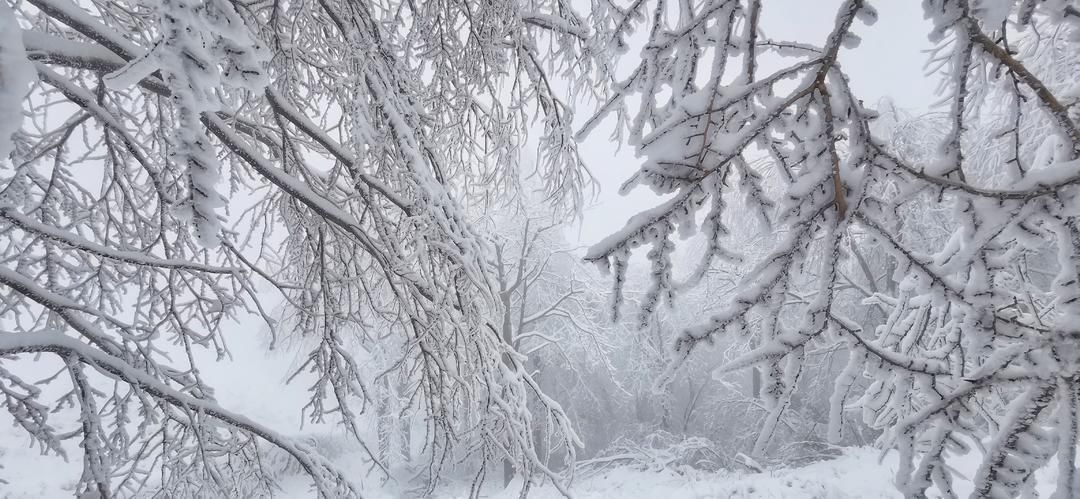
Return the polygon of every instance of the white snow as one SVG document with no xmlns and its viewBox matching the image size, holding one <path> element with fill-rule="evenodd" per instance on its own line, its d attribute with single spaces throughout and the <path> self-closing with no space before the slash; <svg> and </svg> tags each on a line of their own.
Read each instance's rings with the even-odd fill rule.
<svg viewBox="0 0 1080 499">
<path fill-rule="evenodd" d="M 669 499 L 716 498 L 782 498 L 786 499 L 841 498 L 896 498 L 903 497 L 893 488 L 892 475 L 896 466 L 896 453 L 891 453 L 880 459 L 880 451 L 867 448 L 854 448 L 835 460 L 818 462 L 804 467 L 752 473 L 706 473 L 693 470 L 651 472 L 620 468 L 575 482 L 572 491 L 578 499 L 618 499 L 657 498 Z M 538 499 L 554 499 L 560 497 L 547 487 L 541 487 L 529 495 Z M 516 498 L 516 490 L 512 488 L 490 497 L 503 499 Z"/>
<path fill-rule="evenodd" d="M 977 0 L 972 7 L 973 14 L 983 22 L 988 27 L 999 27 L 1005 21 L 1013 7 L 1017 2 L 1014 0 Z"/>
<path fill-rule="evenodd" d="M 760 473 L 708 472 L 685 468 L 650 471 L 623 466 L 592 473 L 581 471 L 569 490 L 576 499 L 632 499 L 779 498 L 790 499 L 901 498 L 894 481 L 897 465 L 897 452 L 868 448 L 846 448 L 840 457 L 799 467 L 768 470 Z M 296 409 L 308 395 L 304 379 L 287 385 L 283 381 L 295 367 L 294 354 L 267 352 L 266 335 L 254 324 L 235 322 L 228 339 L 234 358 L 221 362 L 203 362 L 202 376 L 215 388 L 215 396 L 226 410 L 239 414 L 251 414 L 251 420 L 279 434 L 323 442 L 320 451 L 328 450 L 327 458 L 346 473 L 368 499 L 409 497 L 417 485 L 404 478 L 385 482 L 364 460 L 362 453 L 347 435 L 327 424 L 301 426 L 302 417 Z M 7 499 L 37 498 L 46 499 L 70 497 L 81 467 L 81 456 L 75 442 L 67 442 L 68 460 L 39 454 L 19 428 L 0 424 L 0 452 L 5 468 L 0 469 L 0 477 L 11 483 L 0 485 L 0 497 Z M 982 457 L 976 453 L 950 457 L 947 462 L 957 470 L 956 491 L 964 498 L 972 489 L 971 483 Z M 308 478 L 297 472 L 281 478 L 278 498 L 314 497 Z M 508 499 L 519 497 L 520 483 L 514 482 L 504 489 L 495 478 L 485 485 L 481 498 Z M 15 366 L 21 373 L 38 372 L 45 376 L 60 365 L 49 355 L 35 361 L 28 357 Z M 1055 459 L 1035 473 L 1041 498 L 1052 488 L 1057 471 Z M 452 499 L 468 497 L 468 482 L 442 484 L 433 497 Z M 549 483 L 532 486 L 529 498 L 552 499 L 564 497 Z M 75 412 L 56 413 L 58 420 L 74 422 Z M 212 352 L 196 350 L 203 361 L 211 361 Z M 73 340 L 60 342 L 78 349 Z M 15 338 L 6 338 L 5 345 L 10 347 Z M 930 497 L 937 497 L 932 488 Z"/>
</svg>

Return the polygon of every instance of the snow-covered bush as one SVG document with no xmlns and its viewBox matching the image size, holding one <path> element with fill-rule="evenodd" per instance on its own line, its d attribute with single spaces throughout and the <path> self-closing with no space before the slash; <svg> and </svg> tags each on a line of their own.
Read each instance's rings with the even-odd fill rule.
<svg viewBox="0 0 1080 499">
<path fill-rule="evenodd" d="M 657 472 L 667 469 L 678 470 L 686 468 L 708 471 L 716 471 L 723 468 L 722 457 L 717 452 L 717 445 L 707 439 L 699 437 L 687 438 L 660 430 L 647 434 L 643 438 L 627 439 L 618 439 L 596 457 L 582 462 L 583 473 L 587 475 L 601 473 L 613 467 L 627 467 L 638 470 Z"/>
</svg>

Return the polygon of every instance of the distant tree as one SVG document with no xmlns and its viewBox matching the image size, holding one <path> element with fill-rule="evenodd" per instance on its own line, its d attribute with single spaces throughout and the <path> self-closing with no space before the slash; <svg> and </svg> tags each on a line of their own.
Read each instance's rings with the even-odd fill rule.
<svg viewBox="0 0 1080 499">
<path fill-rule="evenodd" d="M 583 373 L 595 373 L 609 363 L 600 329 L 607 326 L 602 319 L 601 295 L 587 269 L 564 239 L 561 232 L 563 226 L 550 211 L 526 194 L 511 201 L 509 206 L 488 210 L 477 225 L 489 228 L 498 295 L 502 305 L 498 331 L 501 338 L 516 352 L 537 383 L 536 390 L 530 394 L 534 409 L 534 445 L 544 466 L 565 466 L 573 464 L 577 449 L 573 442 L 561 439 L 558 429 L 560 413 L 551 413 L 547 408 L 551 406 L 563 407 L 564 403 L 575 404 L 592 394 L 595 385 L 603 382 Z M 508 461 L 504 468 L 504 482 L 509 482 L 514 474 L 513 463 Z M 561 388 L 568 383 L 577 389 L 572 391 Z"/>
<path fill-rule="evenodd" d="M 689 279 L 695 282 L 714 259 L 732 259 L 730 225 L 755 215 L 765 230 L 779 236 L 746 258 L 748 269 L 722 311 L 673 337 L 675 368 L 700 347 L 726 334 L 753 338 L 758 346 L 721 370 L 760 366 L 765 376 L 761 394 L 769 411 L 755 447 L 760 453 L 792 401 L 812 348 L 840 344 L 849 358 L 831 396 L 831 437 L 842 438 L 842 412 L 861 407 L 866 422 L 885 430 L 881 441 L 902 451 L 897 483 L 907 496 L 924 497 L 932 487 L 945 496 L 955 496 L 944 453 L 976 443 L 985 459 L 974 480 L 975 497 L 1015 496 L 1032 484 L 1033 471 L 1058 456 L 1058 497 L 1080 496 L 1076 460 L 1080 375 L 1077 339 L 1080 334 L 1080 175 L 1076 164 L 1080 149 L 1075 90 L 1080 14 L 1072 2 L 930 0 L 922 3 L 938 43 L 930 66 L 941 73 L 949 110 L 941 117 L 947 131 L 929 154 L 911 155 L 878 138 L 870 129 L 878 113 L 863 106 L 840 62 L 844 51 L 857 49 L 859 23 L 874 23 L 878 16 L 867 1 L 846 0 L 839 7 L 834 28 L 822 44 L 769 39 L 759 22 L 767 2 L 711 0 L 699 2 L 635 2 L 623 7 L 610 4 L 595 19 L 611 53 L 625 54 L 612 67 L 634 60 L 627 76 L 606 79 L 606 97 L 581 133 L 587 134 L 609 116 L 645 162 L 623 187 L 647 186 L 666 199 L 631 218 L 625 227 L 591 248 L 587 257 L 614 272 L 616 315 L 632 249 L 648 245 L 652 282 L 639 311 L 644 326 L 661 303 L 674 301 L 680 288 L 673 271 L 674 236 L 698 233 L 708 242 L 703 261 Z M 887 256 L 887 265 L 869 269 L 862 280 L 849 279 L 871 243 Z M 1058 254 L 1036 277 L 1030 259 L 1049 250 Z M 640 53 L 627 51 L 639 24 L 649 33 Z M 877 315 L 849 316 L 858 305 L 881 308 Z M 759 69 L 766 57 L 781 68 L 767 74 Z M 920 233 L 920 227 L 940 227 L 939 238 Z M 872 291 L 856 300 L 852 282 Z M 766 157 L 768 172 L 756 165 Z"/>
</svg>

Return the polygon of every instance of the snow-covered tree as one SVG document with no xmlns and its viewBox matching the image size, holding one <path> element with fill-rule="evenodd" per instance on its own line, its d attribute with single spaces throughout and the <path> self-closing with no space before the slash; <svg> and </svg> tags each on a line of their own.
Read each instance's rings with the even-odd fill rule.
<svg viewBox="0 0 1080 499">
<path fill-rule="evenodd" d="M 561 486 L 567 478 L 547 469 L 534 450 L 529 401 L 537 386 L 521 359 L 499 335 L 501 308 L 489 244 L 467 221 L 460 204 L 515 184 L 518 154 L 529 119 L 541 119 L 539 176 L 552 209 L 564 215 L 578 211 L 592 179 L 578 158 L 570 127 L 572 114 L 551 83 L 557 71 L 589 72 L 589 25 L 562 1 L 401 2 L 166 0 L 129 1 L 5 0 L 0 6 L 0 153 L 0 403 L 45 451 L 64 455 L 64 440 L 79 439 L 85 465 L 77 493 L 108 497 L 158 489 L 170 496 L 245 496 L 274 490 L 259 454 L 266 443 L 293 457 L 323 497 L 358 496 L 358 484 L 309 447 L 222 408 L 200 375 L 194 352 L 202 348 L 228 356 L 226 320 L 255 314 L 275 333 L 288 326 L 313 339 L 305 368 L 315 380 L 306 414 L 315 419 L 335 418 L 356 434 L 357 417 L 371 400 L 371 389 L 345 339 L 372 325 L 390 325 L 415 397 L 425 409 L 431 487 L 456 463 L 473 463 L 475 477 L 508 458 L 522 469 L 545 471 Z M 255 289 L 262 282 L 277 288 L 290 310 L 287 322 L 277 322 Z M 60 360 L 57 376 L 28 379 L 18 362 L 37 355 Z M 574 445 L 564 414 L 552 405 L 552 435 Z M 70 404 L 81 414 L 72 429 L 50 417 L 51 410 Z"/>
<path fill-rule="evenodd" d="M 641 307 L 645 325 L 659 304 L 674 301 L 681 286 L 672 261 L 676 236 L 698 233 L 709 249 L 687 279 L 695 283 L 715 259 L 743 258 L 749 269 L 724 307 L 705 322 L 685 329 L 672 340 L 676 367 L 701 347 L 726 334 L 754 338 L 757 347 L 721 368 L 728 371 L 758 365 L 765 375 L 761 394 L 769 411 L 754 449 L 762 453 L 792 400 L 811 348 L 842 344 L 849 359 L 831 394 L 831 437 L 840 439 L 843 412 L 860 408 L 867 423 L 885 430 L 881 442 L 898 447 L 902 456 L 897 482 L 906 496 L 925 496 L 931 487 L 944 496 L 955 496 L 944 453 L 973 444 L 986 456 L 975 480 L 975 497 L 1015 496 L 1031 484 L 1034 471 L 1056 455 L 1060 466 L 1057 487 L 1060 498 L 1080 495 L 1076 466 L 1078 402 L 1077 312 L 1080 217 L 1076 80 L 1080 14 L 1072 2 L 929 0 L 923 3 L 937 46 L 931 66 L 942 75 L 947 130 L 929 154 L 910 154 L 871 132 L 878 113 L 862 104 L 842 66 L 843 50 L 858 50 L 860 25 L 877 21 L 876 11 L 864 0 L 842 1 L 832 30 L 823 42 L 771 40 L 759 19 L 768 2 L 711 0 L 698 2 L 634 2 L 624 7 L 612 4 L 596 19 L 612 53 L 621 49 L 634 68 L 626 77 L 606 80 L 606 98 L 582 131 L 584 135 L 609 116 L 645 162 L 623 187 L 646 186 L 664 197 L 664 202 L 631 218 L 625 228 L 592 247 L 587 257 L 614 272 L 617 314 L 632 249 L 648 245 L 652 282 Z M 756 254 L 734 255 L 729 227 L 752 214 L 776 239 Z M 865 253 L 873 247 L 887 271 L 867 267 L 865 279 L 846 279 L 868 261 Z M 1038 278 L 1029 262 L 1050 250 L 1058 255 Z M 649 35 L 639 54 L 625 52 L 639 24 Z M 940 237 L 922 237 L 919 226 L 942 227 Z M 878 308 L 880 313 L 850 316 L 860 306 Z M 779 69 L 767 73 L 758 69 L 766 59 Z"/>
<path fill-rule="evenodd" d="M 659 361 L 674 359 L 663 378 L 681 386 L 655 397 L 627 396 L 672 430 L 687 432 L 709 384 L 738 369 L 758 368 L 748 402 L 761 405 L 752 458 L 768 453 L 795 413 L 814 412 L 799 399 L 818 355 L 847 359 L 829 396 L 829 437 L 842 442 L 856 412 L 902 455 L 897 484 L 909 496 L 954 495 L 947 452 L 973 446 L 986 457 L 974 480 L 976 497 L 1017 495 L 1032 486 L 1034 470 L 1057 458 L 1059 497 L 1080 496 L 1075 447 L 1080 420 L 1080 132 L 1078 127 L 1080 11 L 1072 0 L 924 0 L 936 46 L 929 67 L 941 76 L 945 110 L 918 117 L 863 105 L 843 68 L 845 51 L 860 50 L 858 31 L 878 17 L 868 0 L 843 0 L 825 40 L 771 40 L 759 0 L 477 0 L 454 1 L 4 0 L 0 8 L 0 405 L 44 452 L 82 455 L 76 494 L 111 498 L 158 490 L 169 497 L 272 494 L 275 477 L 263 463 L 265 451 L 290 457 L 322 497 L 357 496 L 360 484 L 312 447 L 223 408 L 200 373 L 199 353 L 228 356 L 229 321 L 257 316 L 303 358 L 295 378 L 311 382 L 306 417 L 339 422 L 359 441 L 363 414 L 374 403 L 377 422 L 408 406 L 423 423 L 426 493 L 451 474 L 470 474 L 476 496 L 486 475 L 504 465 L 550 478 L 565 494 L 577 442 L 567 416 L 583 403 L 556 404 L 543 390 L 572 391 L 544 376 L 583 380 L 580 349 L 602 335 L 595 324 L 579 321 L 600 303 L 579 289 L 574 267 L 541 243 L 540 227 L 579 213 L 593 182 L 576 146 L 606 121 L 645 161 L 622 188 L 648 187 L 664 198 L 585 255 L 614 273 L 613 314 L 638 328 L 651 346 L 599 367 L 651 377 Z M 521 151 L 536 144 L 536 178 L 552 215 L 495 231 L 470 216 L 522 191 Z M 719 266 L 737 280 L 705 307 L 711 318 L 684 328 L 691 315 L 661 309 L 703 287 Z M 634 249 L 649 245 L 646 289 L 626 291 Z M 704 358 L 707 343 L 749 348 L 734 358 Z M 595 99 L 595 114 L 576 124 L 572 97 Z M 574 393 L 614 407 L 603 382 Z M 390 438 L 381 438 L 369 459 L 384 468 Z M 266 287 L 286 304 L 283 318 L 267 308 Z M 679 238 L 697 238 L 701 251 L 681 252 Z M 78 413 L 71 425 L 53 416 L 62 407 Z M 705 447 L 697 440 L 671 446 L 691 453 Z M 701 257 L 682 270 L 673 264 L 688 253 Z M 29 374 L 28 361 L 53 370 L 51 375 Z M 557 470 L 548 451 L 565 450 Z"/>
</svg>

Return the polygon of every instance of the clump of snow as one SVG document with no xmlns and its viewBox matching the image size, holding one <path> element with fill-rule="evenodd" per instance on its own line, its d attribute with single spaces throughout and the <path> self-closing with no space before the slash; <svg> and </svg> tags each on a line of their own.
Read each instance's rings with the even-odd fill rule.
<svg viewBox="0 0 1080 499">
<path fill-rule="evenodd" d="M 1013 0 L 977 0 L 972 8 L 973 14 L 979 19 L 990 29 L 997 29 L 1004 23 L 1013 7 L 1016 2 Z"/>
<path fill-rule="evenodd" d="M 5 159 L 10 155 L 13 149 L 12 135 L 21 127 L 22 103 L 36 77 L 34 67 L 27 58 L 22 39 L 22 31 L 11 8 L 5 3 L 0 3 L 0 118 L 0 154 L 0 159 Z"/>
<path fill-rule="evenodd" d="M 867 26 L 872 26 L 879 20 L 879 15 L 876 9 L 869 5 L 863 5 L 856 13 L 857 19 Z"/>
</svg>

